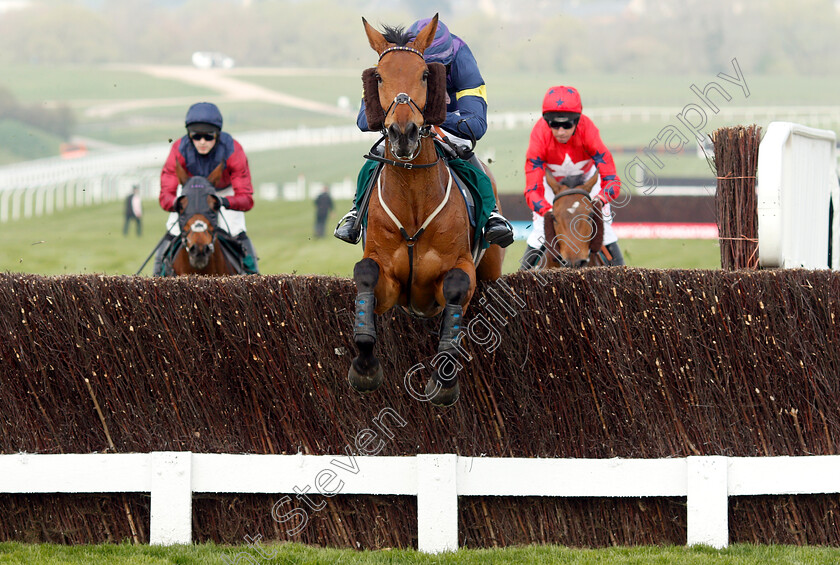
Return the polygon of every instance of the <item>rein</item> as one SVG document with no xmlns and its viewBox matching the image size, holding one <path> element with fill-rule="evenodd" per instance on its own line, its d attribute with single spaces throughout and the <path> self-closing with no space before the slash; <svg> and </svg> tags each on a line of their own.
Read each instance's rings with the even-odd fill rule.
<svg viewBox="0 0 840 565">
<path fill-rule="evenodd" d="M 380 156 L 375 153 L 376 149 L 382 141 L 386 139 L 386 135 L 382 135 L 378 141 L 372 146 L 370 151 L 366 155 L 362 156 L 367 159 L 406 169 L 408 170 L 417 169 L 429 168 L 437 165 L 440 160 L 440 154 L 434 162 L 426 164 L 415 164 L 411 162 L 402 162 Z M 432 135 L 428 126 L 425 126 L 421 131 L 421 137 L 429 137 Z"/>
</svg>

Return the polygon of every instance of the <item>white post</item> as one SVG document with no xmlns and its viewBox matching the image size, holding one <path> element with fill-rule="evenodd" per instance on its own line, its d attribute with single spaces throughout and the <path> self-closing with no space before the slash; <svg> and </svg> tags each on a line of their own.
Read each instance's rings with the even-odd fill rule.
<svg viewBox="0 0 840 565">
<path fill-rule="evenodd" d="M 150 535 L 150 545 L 192 544 L 192 452 L 151 452 L 152 463 Z"/>
<path fill-rule="evenodd" d="M 728 546 L 728 462 L 725 456 L 707 456 L 701 457 L 693 456 L 687 458 L 687 546 L 701 544 L 721 549 Z"/>
<path fill-rule="evenodd" d="M 438 553 L 458 550 L 458 505 L 457 482 L 457 454 L 419 454 L 417 467 L 418 489 L 417 503 L 418 521 L 418 550 L 425 553 Z"/>
</svg>

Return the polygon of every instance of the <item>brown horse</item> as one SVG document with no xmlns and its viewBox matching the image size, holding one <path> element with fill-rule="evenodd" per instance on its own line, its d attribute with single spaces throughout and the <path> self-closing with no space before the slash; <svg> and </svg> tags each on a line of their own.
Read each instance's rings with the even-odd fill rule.
<svg viewBox="0 0 840 565">
<path fill-rule="evenodd" d="M 373 73 L 376 104 L 382 108 L 381 126 L 386 136 L 384 166 L 370 199 L 364 258 L 355 265 L 354 272 L 357 294 L 355 303 L 354 340 L 360 354 L 352 360 L 348 377 L 352 387 L 361 392 L 372 392 L 383 380 L 382 368 L 374 353 L 376 338 L 374 314 L 383 314 L 394 306 L 420 317 L 442 316 L 438 355 L 455 352 L 463 315 L 475 290 L 476 278 L 494 280 L 501 275 L 503 250 L 496 245 L 490 245 L 476 268 L 471 250 L 474 234 L 463 199 L 452 189 L 453 181 L 448 166 L 439 158 L 429 128 L 445 119 L 445 68 L 439 63 L 426 64 L 422 54 L 434 38 L 438 20 L 437 14 L 413 39 L 400 29 L 385 28 L 385 36 L 362 19 L 370 45 L 379 55 L 379 65 L 366 73 Z M 426 385 L 426 398 L 439 405 L 450 405 L 457 401 L 459 394 L 457 374 L 445 376 L 436 370 Z"/>
<path fill-rule="evenodd" d="M 595 175 L 585 182 L 581 177 L 564 179 L 564 184 L 558 181 L 548 172 L 545 179 L 554 193 L 552 209 L 545 217 L 546 266 L 550 268 L 563 266 L 578 267 L 605 265 L 600 253 L 603 245 L 603 219 L 601 207 L 590 198 L 590 192 L 599 176 Z"/>
<path fill-rule="evenodd" d="M 236 269 L 226 260 L 219 240 L 216 220 L 220 207 L 220 201 L 215 195 L 215 187 L 204 177 L 192 177 L 183 184 L 183 195 L 176 200 L 175 210 L 178 214 L 181 231 L 180 239 L 181 245 L 172 260 L 172 269 L 176 275 L 232 275 L 237 273 Z"/>
</svg>

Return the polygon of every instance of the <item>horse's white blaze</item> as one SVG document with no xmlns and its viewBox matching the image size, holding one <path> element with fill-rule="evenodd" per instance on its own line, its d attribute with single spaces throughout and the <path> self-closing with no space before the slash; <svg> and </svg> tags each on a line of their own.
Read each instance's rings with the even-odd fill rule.
<svg viewBox="0 0 840 565">
<path fill-rule="evenodd" d="M 190 231 L 199 233 L 204 232 L 208 230 L 208 224 L 200 220 L 196 220 L 191 226 Z"/>
<path fill-rule="evenodd" d="M 570 208 L 567 208 L 567 212 L 570 214 L 573 214 L 579 206 L 580 203 L 579 202 L 575 202 Z"/>
</svg>

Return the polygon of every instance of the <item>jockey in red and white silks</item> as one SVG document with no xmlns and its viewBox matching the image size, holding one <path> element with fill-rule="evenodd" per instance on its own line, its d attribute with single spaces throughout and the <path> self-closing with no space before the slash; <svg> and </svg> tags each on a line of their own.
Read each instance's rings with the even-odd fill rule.
<svg viewBox="0 0 840 565">
<path fill-rule="evenodd" d="M 577 89 L 567 86 L 556 86 L 549 89 L 544 97 L 541 117 L 531 131 L 525 166 L 526 184 L 524 194 L 528 205 L 533 213 L 533 228 L 528 238 L 528 247 L 537 250 L 541 247 L 545 214 L 552 209 L 553 192 L 545 179 L 546 174 L 551 174 L 561 184 L 566 177 L 582 176 L 585 181 L 596 175 L 601 175 L 589 194 L 593 199 L 598 198 L 603 204 L 604 232 L 604 243 L 617 260 L 621 255 L 616 244 L 618 239 L 612 227 L 610 204 L 619 194 L 621 186 L 612 155 L 601 139 L 599 131 L 590 118 L 582 114 L 582 103 Z M 618 253 L 612 251 L 613 246 Z"/>
<path fill-rule="evenodd" d="M 253 245 L 247 234 L 244 214 L 254 206 L 252 181 L 247 157 L 241 145 L 229 134 L 222 130 L 223 118 L 216 104 L 200 101 L 189 108 L 185 120 L 186 134 L 173 143 L 161 172 L 159 202 L 162 209 L 171 212 L 167 224 L 166 240 L 161 242 L 155 252 L 154 276 L 163 274 L 163 256 L 169 247 L 169 242 L 177 238 L 180 233 L 178 214 L 174 212 L 176 200 L 182 193 L 179 170 L 188 178 L 198 176 L 211 178 L 221 205 L 219 212 L 219 227 L 238 240 L 243 245 L 245 270 L 249 273 L 258 273 L 257 258 Z"/>
</svg>

